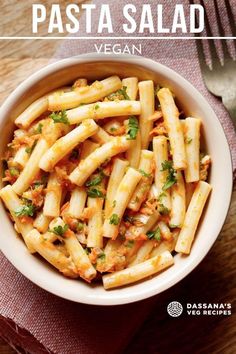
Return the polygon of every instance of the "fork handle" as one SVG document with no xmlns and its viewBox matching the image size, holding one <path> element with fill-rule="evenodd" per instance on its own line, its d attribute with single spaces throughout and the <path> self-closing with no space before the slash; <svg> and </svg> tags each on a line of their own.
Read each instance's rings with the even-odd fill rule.
<svg viewBox="0 0 236 354">
<path fill-rule="evenodd" d="M 228 112 L 234 125 L 236 131 L 236 94 L 234 93 L 232 94 L 228 94 L 224 96 L 223 96 L 222 100 L 224 105 Z"/>
</svg>

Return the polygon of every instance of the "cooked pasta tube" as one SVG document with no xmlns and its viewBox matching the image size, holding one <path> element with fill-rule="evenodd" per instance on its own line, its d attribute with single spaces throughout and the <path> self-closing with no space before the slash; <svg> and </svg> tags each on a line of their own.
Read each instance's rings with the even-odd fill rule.
<svg viewBox="0 0 236 354">
<path fill-rule="evenodd" d="M 103 234 L 102 230 L 103 220 L 103 199 L 96 198 L 92 198 L 88 197 L 87 204 L 88 207 L 93 209 L 94 210 L 93 215 L 89 218 L 88 223 L 87 247 L 95 247 L 102 248 L 103 246 Z"/>
<path fill-rule="evenodd" d="M 112 136 L 117 136 L 124 134 L 125 130 L 124 126 L 122 121 L 121 121 L 116 118 L 110 120 L 106 123 L 103 126 L 103 128 L 107 133 L 112 135 L 111 137 L 112 139 Z M 123 117 L 124 119 L 126 118 L 124 117 Z"/>
<path fill-rule="evenodd" d="M 173 227 L 182 227 L 184 221 L 186 209 L 186 198 L 185 185 L 181 170 L 176 172 L 176 182 L 171 188 L 171 205 L 172 205 L 169 224 Z"/>
<path fill-rule="evenodd" d="M 154 106 L 155 103 L 154 98 L 154 85 L 153 81 L 149 80 L 147 81 L 143 81 L 138 83 L 141 108 L 141 112 L 139 120 L 140 124 L 140 131 L 141 135 L 142 149 L 147 149 L 149 144 L 150 138 L 150 133 L 152 129 L 153 125 L 152 121 L 148 120 L 148 118 L 154 114 L 155 107 Z"/>
<path fill-rule="evenodd" d="M 203 211 L 204 206 L 206 202 L 212 187 L 206 182 L 200 181 L 197 185 L 192 197 L 191 201 L 188 207 L 182 228 L 179 235 L 175 249 L 175 251 L 180 253 L 189 254 L 198 224 Z"/>
<path fill-rule="evenodd" d="M 83 143 L 81 152 L 80 156 L 80 160 L 84 160 L 87 157 L 100 146 L 99 144 L 89 140 L 85 140 L 87 141 L 83 141 L 85 142 Z"/>
<path fill-rule="evenodd" d="M 83 212 L 85 205 L 87 197 L 87 194 L 85 188 L 81 187 L 76 187 L 71 193 L 70 203 L 69 204 L 68 213 L 71 217 L 76 218 L 80 218 L 80 217 Z"/>
<path fill-rule="evenodd" d="M 52 265 L 56 268 L 62 273 L 66 276 L 74 278 L 78 277 L 75 266 L 72 261 L 61 252 L 50 242 L 45 240 L 41 234 L 35 229 L 33 229 L 27 236 L 28 240 L 34 249 L 44 258 Z"/>
<path fill-rule="evenodd" d="M 33 121 L 39 117 L 45 112 L 47 111 L 48 107 L 48 98 L 47 96 L 43 96 L 35 101 L 29 106 L 19 115 L 15 121 L 15 123 L 18 127 L 23 128 L 28 128 Z"/>
<path fill-rule="evenodd" d="M 170 240 L 172 238 L 172 234 L 169 228 L 165 222 L 164 221 L 160 221 L 159 223 L 158 221 L 158 226 L 160 230 L 161 234 L 161 236 L 162 236 L 164 240 Z"/>
<path fill-rule="evenodd" d="M 82 123 L 66 135 L 61 138 L 55 142 L 53 146 L 43 155 L 39 163 L 39 167 L 45 171 L 49 171 L 65 156 L 74 148 L 81 142 L 85 140 L 96 132 L 98 128 L 97 124 L 93 120 L 89 119 Z"/>
<path fill-rule="evenodd" d="M 44 212 L 38 212 L 33 224 L 34 228 L 36 228 L 39 232 L 44 234 L 48 229 L 49 225 L 51 221 L 51 217 L 46 216 L 42 213 Z"/>
<path fill-rule="evenodd" d="M 46 119 L 46 121 L 42 128 L 42 137 L 48 142 L 49 146 L 53 145 L 56 141 L 56 140 L 62 136 L 62 135 L 67 134 L 72 130 L 72 127 L 67 124 L 59 123 L 53 123 L 55 122 L 51 119 Z"/>
<path fill-rule="evenodd" d="M 170 142 L 172 157 L 173 155 L 173 164 L 175 169 L 185 169 L 187 165 L 185 149 L 184 138 L 179 117 L 179 113 L 178 109 L 175 104 L 171 91 L 167 88 L 163 88 L 158 91 L 157 95 L 160 102 L 162 113 L 163 111 L 164 122 L 168 132 Z"/>
<path fill-rule="evenodd" d="M 137 133 L 136 137 L 134 140 L 130 140 L 130 148 L 126 151 L 125 155 L 130 164 L 130 167 L 137 168 L 138 168 L 140 162 L 141 148 L 142 143 L 141 140 L 140 128 Z M 128 129 L 129 120 L 123 121 L 127 131 Z"/>
<path fill-rule="evenodd" d="M 17 217 L 15 213 L 21 208 L 22 208 L 23 204 L 22 202 L 14 191 L 12 187 L 8 185 L 6 186 L 0 190 L 0 196 L 2 199 L 6 207 L 9 211 L 16 225 L 18 231 L 22 236 L 25 242 L 27 247 L 31 253 L 35 252 L 34 248 L 28 243 L 27 236 L 29 232 L 33 229 L 33 225 L 30 223 L 24 223 L 22 222 L 20 217 Z"/>
<path fill-rule="evenodd" d="M 160 217 L 160 215 L 158 211 L 154 211 L 151 215 L 148 216 L 145 224 L 141 226 L 137 227 L 134 227 L 132 231 L 135 236 L 138 236 L 142 234 L 145 234 L 153 228 L 153 227 L 157 222 Z"/>
<path fill-rule="evenodd" d="M 41 158 L 47 150 L 48 150 L 49 146 L 45 139 L 40 139 L 37 143 L 29 159 L 19 177 L 13 185 L 12 187 L 15 192 L 20 195 L 29 188 L 31 184 L 39 172 L 40 171 L 39 162 Z"/>
<path fill-rule="evenodd" d="M 24 146 L 22 146 L 16 153 L 13 159 L 13 163 L 20 167 L 22 169 L 24 168 L 26 164 L 29 159 L 29 155 L 26 151 L 26 147 Z"/>
<path fill-rule="evenodd" d="M 156 198 L 161 198 L 161 202 L 166 209 L 170 210 L 171 208 L 171 204 L 170 193 L 169 189 L 165 190 L 163 190 L 165 184 L 167 180 L 168 172 L 167 170 L 163 170 L 163 168 L 162 164 L 166 161 L 168 161 L 168 151 L 167 138 L 164 136 L 153 137 L 153 148 L 155 163 L 155 184 L 156 188 L 154 192 L 156 193 Z"/>
<path fill-rule="evenodd" d="M 97 132 L 90 138 L 94 141 L 99 144 L 103 144 L 110 141 L 112 138 L 113 137 L 109 135 L 103 128 L 99 127 L 97 131 Z"/>
<path fill-rule="evenodd" d="M 103 236 L 115 239 L 117 237 L 120 223 L 122 217 L 128 204 L 131 197 L 137 185 L 142 177 L 141 173 L 132 168 L 128 168 L 126 173 L 120 183 L 117 189 L 112 206 L 113 207 L 110 215 L 105 220 L 103 227 Z"/>
<path fill-rule="evenodd" d="M 103 163 L 108 159 L 117 154 L 126 151 L 129 147 L 129 140 L 126 139 L 126 137 L 117 137 L 97 149 L 92 153 L 84 160 L 80 162 L 77 168 L 70 174 L 69 178 L 71 182 L 81 187 L 91 174 Z"/>
<path fill-rule="evenodd" d="M 174 259 L 169 251 L 165 251 L 160 255 L 152 258 L 146 261 L 129 268 L 110 274 L 105 275 L 102 277 L 104 288 L 108 289 L 133 283 L 161 271 L 174 264 Z"/>
<path fill-rule="evenodd" d="M 190 118 L 190 117 L 185 119 L 184 126 L 185 147 L 186 153 L 187 162 L 187 166 L 184 172 L 185 172 L 185 179 L 187 183 L 199 181 L 200 159 L 199 160 L 200 150 L 200 134 L 201 120 L 196 118 Z"/>
<path fill-rule="evenodd" d="M 108 217 L 111 211 L 112 207 L 112 203 L 114 200 L 115 195 L 117 190 L 117 186 L 118 186 L 124 176 L 124 175 L 129 164 L 128 161 L 119 159 L 120 158 L 116 158 L 114 162 L 112 172 L 110 176 L 108 184 L 107 189 L 105 204 L 105 217 Z"/>
<path fill-rule="evenodd" d="M 49 177 L 47 185 L 47 190 L 46 192 L 44 204 L 43 211 L 44 216 L 54 218 L 59 216 L 60 214 L 60 210 L 62 195 L 62 186 L 59 180 L 58 179 L 56 172 L 52 172 Z"/>
<path fill-rule="evenodd" d="M 100 102 L 93 104 L 86 105 L 73 109 L 67 111 L 67 117 L 70 124 L 77 124 L 88 118 L 95 119 L 95 120 L 99 119 L 103 119 L 108 117 L 112 117 L 132 115 L 139 115 L 141 111 L 140 101 L 120 100 L 122 101 L 108 101 Z"/>
<path fill-rule="evenodd" d="M 152 182 L 153 159 L 154 155 L 152 151 L 146 150 L 142 150 L 141 153 L 140 163 L 139 166 L 139 170 L 143 175 L 141 180 L 137 186 L 132 196 L 128 205 L 128 208 L 132 210 L 137 211 L 140 209 L 142 203 L 143 203 L 147 196 L 147 194 L 151 186 Z"/>
<path fill-rule="evenodd" d="M 150 254 L 152 250 L 154 245 L 154 241 L 152 240 L 148 240 L 144 242 L 144 243 L 139 249 L 134 260 L 130 263 L 129 263 L 128 267 L 130 267 L 135 266 L 135 265 L 140 263 L 143 262 L 148 259 Z"/>
<path fill-rule="evenodd" d="M 68 230 L 64 233 L 63 238 L 63 240 L 68 251 L 76 267 L 77 271 L 82 278 L 90 282 L 96 275 L 96 271 L 94 267 L 93 267 L 87 254 L 83 247 L 81 245 L 74 233 L 70 230 Z M 50 230 L 54 230 L 59 226 L 63 227 L 64 229 L 66 225 L 64 221 L 59 217 L 55 219 L 50 223 Z"/>
<path fill-rule="evenodd" d="M 129 78 L 124 78 L 122 81 L 122 86 L 125 87 L 126 87 L 126 92 L 130 100 L 136 100 L 138 89 L 138 78 L 136 77 L 127 77 Z"/>
<path fill-rule="evenodd" d="M 121 88 L 122 84 L 120 78 L 117 76 L 112 76 L 100 81 L 95 81 L 91 86 L 81 87 L 70 92 L 59 95 L 55 94 L 50 95 L 48 99 L 49 102 L 48 107 L 49 110 L 54 111 L 68 109 L 76 107 L 82 104 L 95 102 L 116 91 Z"/>
</svg>

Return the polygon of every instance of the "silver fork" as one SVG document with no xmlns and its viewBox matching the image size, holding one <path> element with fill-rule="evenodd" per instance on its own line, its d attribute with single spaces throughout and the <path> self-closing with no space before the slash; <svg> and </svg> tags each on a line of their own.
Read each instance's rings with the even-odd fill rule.
<svg viewBox="0 0 236 354">
<path fill-rule="evenodd" d="M 208 42 L 211 59 L 211 65 L 208 65 L 204 52 L 202 40 L 196 39 L 199 61 L 202 74 L 207 89 L 214 95 L 222 98 L 222 101 L 230 116 L 236 129 L 236 61 L 231 56 L 226 40 L 222 38 L 221 43 L 223 54 L 222 61 L 219 56 L 215 47 L 213 39 L 209 39 Z M 236 38 L 236 27 L 229 0 L 224 0 L 227 11 L 228 18 L 232 35 Z M 225 35 L 218 5 L 216 0 L 212 0 L 215 6 L 217 23 L 220 37 L 224 37 Z M 208 18 L 206 13 L 205 20 L 205 24 L 207 37 L 212 37 L 213 35 Z M 236 41 L 234 38 L 233 43 L 236 53 Z M 204 6 L 203 0 L 200 0 L 201 5 Z"/>
</svg>

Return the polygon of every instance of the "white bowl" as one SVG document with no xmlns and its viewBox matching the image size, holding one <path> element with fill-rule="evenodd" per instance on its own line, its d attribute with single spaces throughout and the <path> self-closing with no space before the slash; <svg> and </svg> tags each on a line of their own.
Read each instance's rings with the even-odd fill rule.
<svg viewBox="0 0 236 354">
<path fill-rule="evenodd" d="M 213 188 L 208 204 L 205 209 L 204 216 L 198 230 L 190 255 L 186 256 L 175 255 L 175 265 L 159 274 L 141 282 L 115 290 L 105 291 L 101 284 L 90 285 L 78 280 L 72 280 L 64 277 L 37 257 L 30 254 L 21 239 L 17 237 L 12 224 L 7 215 L 3 205 L 0 205 L 1 227 L 0 247 L 2 251 L 9 260 L 23 275 L 42 288 L 61 297 L 78 302 L 97 305 L 115 305 L 133 302 L 153 296 L 169 288 L 181 280 L 195 268 L 206 255 L 216 239 L 224 223 L 230 202 L 232 187 L 232 169 L 230 152 L 228 144 L 222 128 L 214 112 L 202 95 L 187 81 L 171 69 L 151 60 L 134 56 L 113 56 L 90 54 L 71 58 L 54 63 L 42 69 L 25 80 L 8 98 L 2 106 L 0 112 L 0 128 L 1 134 L 0 157 L 10 139 L 13 128 L 13 122 L 17 115 L 28 105 L 37 98 L 56 87 L 62 86 L 79 77 L 86 77 L 92 80 L 106 77 L 112 74 L 117 74 L 122 77 L 136 76 L 140 79 L 152 79 L 164 86 L 170 87 L 176 95 L 178 102 L 188 116 L 201 117 L 203 121 L 206 146 L 206 151 L 211 155 L 213 162 L 210 175 L 210 182 Z"/>
</svg>

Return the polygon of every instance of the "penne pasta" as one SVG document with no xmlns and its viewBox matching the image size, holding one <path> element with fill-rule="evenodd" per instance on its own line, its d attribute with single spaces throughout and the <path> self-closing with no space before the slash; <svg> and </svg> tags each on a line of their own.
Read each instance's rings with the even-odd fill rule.
<svg viewBox="0 0 236 354">
<path fill-rule="evenodd" d="M 175 104 L 171 91 L 167 88 L 163 88 L 158 91 L 157 95 L 160 102 L 162 113 L 163 111 L 164 122 L 168 132 L 170 142 L 172 157 L 173 155 L 173 164 L 175 169 L 185 169 L 187 165 L 185 149 L 184 138 L 179 117 L 179 113 L 178 109 Z"/>
<path fill-rule="evenodd" d="M 200 168 L 200 134 L 201 120 L 196 118 L 190 118 L 190 117 L 185 119 L 184 124 L 184 128 L 185 146 L 187 162 L 187 166 L 184 172 L 185 172 L 185 179 L 187 183 L 200 181 L 199 180 L 200 178 L 199 174 Z"/>
<path fill-rule="evenodd" d="M 181 230 L 175 247 L 175 251 L 180 253 L 189 254 L 196 230 L 206 202 L 208 197 L 211 190 L 211 186 L 206 182 L 200 181 L 197 185 L 187 210 L 183 226 Z"/>
<path fill-rule="evenodd" d="M 29 155 L 26 151 L 26 147 L 24 146 L 22 146 L 16 153 L 14 159 L 13 158 L 13 163 L 17 165 L 15 166 L 19 166 L 22 170 L 24 168 L 29 159 Z"/>
<path fill-rule="evenodd" d="M 171 188 L 171 203 L 172 207 L 171 212 L 169 224 L 173 227 L 176 227 L 181 228 L 183 224 L 185 216 L 186 208 L 186 198 L 185 185 L 183 177 L 181 171 L 177 171 L 176 178 L 176 182 Z"/>
<path fill-rule="evenodd" d="M 130 146 L 125 155 L 130 164 L 130 167 L 137 168 L 138 168 L 140 162 L 141 150 L 141 146 L 142 146 L 140 130 L 137 133 L 136 137 L 134 140 L 130 140 Z M 126 128 L 127 131 L 128 129 L 128 121 L 127 119 L 124 123 Z"/>
<path fill-rule="evenodd" d="M 131 100 L 136 100 L 137 95 L 138 91 L 138 78 L 136 77 L 130 77 L 128 78 L 124 78 L 122 81 L 122 86 L 125 87 L 126 87 L 126 91 L 128 96 L 130 99 Z"/>
<path fill-rule="evenodd" d="M 134 260 L 130 263 L 129 263 L 128 267 L 132 267 L 142 262 L 143 262 L 148 259 L 151 252 L 154 246 L 154 242 L 156 241 L 150 240 L 146 241 L 145 242 L 139 249 Z"/>
<path fill-rule="evenodd" d="M 27 236 L 28 240 L 33 248 L 44 258 L 52 265 L 56 268 L 66 276 L 74 278 L 78 277 L 75 266 L 72 261 L 61 252 L 50 242 L 45 240 L 43 237 L 37 230 L 33 229 Z"/>
<path fill-rule="evenodd" d="M 37 143 L 29 159 L 19 177 L 13 185 L 12 187 L 15 192 L 20 195 L 27 190 L 40 171 L 39 162 L 42 157 L 47 150 L 48 150 L 49 146 L 45 139 L 40 139 Z"/>
<path fill-rule="evenodd" d="M 59 216 L 60 214 L 60 209 L 62 197 L 62 186 L 58 179 L 56 172 L 52 172 L 49 177 L 47 187 L 44 204 L 43 211 L 44 216 L 54 218 Z"/>
<path fill-rule="evenodd" d="M 103 163 L 108 159 L 115 155 L 125 151 L 129 148 L 129 141 L 124 137 L 118 137 L 107 143 L 97 149 L 92 153 L 84 160 L 80 162 L 78 167 L 71 173 L 69 177 L 71 182 L 81 187 L 91 174 Z"/>
<path fill-rule="evenodd" d="M 47 111 L 48 107 L 48 98 L 47 96 L 43 96 L 35 101 L 20 114 L 15 121 L 15 123 L 18 127 L 23 128 L 28 128 L 34 120 L 35 120 L 39 117 L 45 112 Z"/>
<path fill-rule="evenodd" d="M 112 207 L 112 203 L 114 200 L 115 195 L 117 190 L 117 186 L 119 185 L 121 181 L 124 176 L 129 164 L 128 161 L 116 158 L 114 161 L 112 172 L 110 176 L 108 184 L 107 189 L 105 204 L 105 218 L 106 216 L 107 218 L 111 211 Z"/>
<path fill-rule="evenodd" d="M 16 212 L 20 210 L 23 206 L 23 203 L 10 185 L 6 186 L 0 190 L 0 196 L 4 203 L 6 207 L 9 211 L 15 223 L 17 228 L 17 232 L 19 232 L 22 236 L 24 240 L 27 247 L 31 253 L 35 252 L 34 248 L 28 243 L 27 236 L 29 232 L 33 229 L 33 226 L 31 222 L 24 223 L 21 218 L 16 216 Z"/>
<path fill-rule="evenodd" d="M 51 221 L 51 217 L 46 216 L 42 213 L 44 212 L 38 212 L 33 224 L 34 228 L 36 228 L 39 232 L 45 234 L 48 229 L 49 225 Z"/>
<path fill-rule="evenodd" d="M 155 193 L 157 198 L 161 199 L 161 204 L 162 202 L 163 206 L 169 210 L 171 210 L 171 206 L 170 191 L 164 187 L 167 180 L 168 175 L 168 171 L 163 169 L 163 165 L 167 160 L 168 162 L 168 151 L 167 138 L 164 136 L 160 136 L 153 138 L 153 148 L 155 164 L 155 188 L 156 186 L 154 193 Z"/>
<path fill-rule="evenodd" d="M 150 141 L 150 133 L 153 127 L 153 122 L 147 119 L 153 115 L 155 110 L 154 103 L 154 85 L 153 81 L 149 80 L 148 81 L 144 81 L 140 82 L 138 86 L 139 88 L 139 92 L 141 107 L 141 113 L 139 119 L 140 124 L 141 142 L 142 149 L 147 149 Z"/>
<path fill-rule="evenodd" d="M 64 136 L 55 142 L 53 146 L 42 156 L 39 163 L 39 167 L 45 171 L 51 171 L 55 165 L 81 142 L 82 142 L 92 135 L 97 131 L 98 127 L 93 120 L 86 120 L 80 125 Z"/>
<path fill-rule="evenodd" d="M 118 234 L 120 222 L 125 210 L 134 191 L 142 176 L 140 172 L 137 171 L 132 168 L 128 168 L 126 173 L 120 183 L 117 189 L 112 205 L 113 207 L 109 217 L 106 217 L 103 227 L 103 236 L 115 239 Z"/>
<path fill-rule="evenodd" d="M 73 108 L 78 106 L 81 104 L 85 104 L 95 102 L 116 91 L 121 88 L 122 84 L 120 78 L 117 76 L 112 76 L 101 81 L 95 81 L 92 85 L 75 89 L 73 91 L 59 95 L 55 94 L 50 95 L 48 99 L 48 109 L 52 111 L 56 111 Z"/>
<path fill-rule="evenodd" d="M 103 199 L 93 198 L 88 197 L 87 205 L 89 208 L 93 208 L 93 214 L 89 220 L 88 223 L 87 247 L 95 247 L 102 248 L 103 246 L 103 234 L 102 230 L 103 220 Z"/>
<path fill-rule="evenodd" d="M 140 280 L 161 271 L 174 264 L 174 259 L 170 252 L 166 251 L 161 254 L 146 261 L 129 268 L 120 271 L 105 275 L 102 277 L 103 283 L 105 289 L 110 289 L 115 287 L 122 286 L 139 281 Z"/>
<path fill-rule="evenodd" d="M 89 140 L 85 140 L 83 143 L 81 152 L 80 156 L 80 160 L 84 160 L 87 157 L 100 146 L 99 144 Z"/>
<path fill-rule="evenodd" d="M 67 111 L 67 117 L 70 124 L 76 124 L 80 123 L 84 120 L 89 118 L 97 120 L 102 119 L 109 117 L 114 117 L 132 115 L 139 115 L 141 111 L 140 101 L 121 100 L 123 101 L 108 101 L 100 102 L 93 104 L 86 105 Z"/>
<path fill-rule="evenodd" d="M 68 213 L 71 217 L 76 218 L 80 218 L 82 214 L 85 207 L 87 196 L 87 195 L 86 191 L 84 187 L 76 187 L 72 192 L 71 194 L 69 206 L 68 211 Z"/>
<path fill-rule="evenodd" d="M 108 142 L 111 141 L 112 137 L 112 136 L 109 135 L 103 128 L 99 127 L 97 131 L 97 132 L 90 138 L 94 141 L 99 144 L 103 144 Z"/>
<path fill-rule="evenodd" d="M 152 183 L 153 159 L 153 152 L 148 150 L 142 150 L 141 153 L 141 157 L 139 166 L 139 170 L 142 174 L 142 178 L 138 185 L 137 186 L 132 196 L 128 205 L 128 208 L 134 211 L 138 211 L 146 198 Z"/>
</svg>

